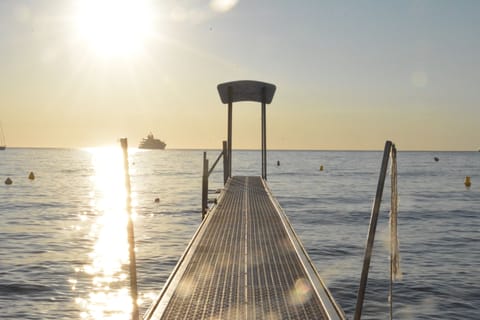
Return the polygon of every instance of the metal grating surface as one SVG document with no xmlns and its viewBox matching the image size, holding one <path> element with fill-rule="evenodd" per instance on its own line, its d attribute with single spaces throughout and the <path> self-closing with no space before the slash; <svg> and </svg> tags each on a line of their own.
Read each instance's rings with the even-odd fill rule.
<svg viewBox="0 0 480 320">
<path fill-rule="evenodd" d="M 147 314 L 145 319 L 318 319 L 343 318 L 341 311 L 330 299 L 329 293 L 323 295 L 318 291 L 329 292 L 326 288 L 318 288 L 321 281 L 311 281 L 317 274 L 312 275 L 299 255 L 298 244 L 296 248 L 282 216 L 260 177 L 233 177 L 229 182 L 217 207 L 211 211 L 186 254 L 177 268 L 176 272 L 157 302 Z"/>
</svg>

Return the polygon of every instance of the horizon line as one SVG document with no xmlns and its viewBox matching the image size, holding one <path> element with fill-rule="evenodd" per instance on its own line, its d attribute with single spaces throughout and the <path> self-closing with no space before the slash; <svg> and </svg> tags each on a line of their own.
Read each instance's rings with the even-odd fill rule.
<svg viewBox="0 0 480 320">
<path fill-rule="evenodd" d="M 300 148 L 296 149 L 294 148 L 290 149 L 282 148 L 273 148 L 271 149 L 267 149 L 267 151 L 286 151 L 309 152 L 313 151 L 332 152 L 374 152 L 383 151 L 383 149 L 323 149 L 310 149 Z M 8 145 L 6 150 L 11 149 L 66 149 L 77 150 L 97 148 L 102 148 L 115 147 L 115 145 L 104 145 L 102 146 L 74 147 L 56 147 L 52 146 L 36 147 L 28 146 L 30 147 L 8 147 Z M 468 152 L 480 152 L 480 149 L 476 150 L 468 150 L 426 149 L 409 149 L 401 150 L 400 148 L 399 152 Z M 187 148 L 177 147 L 179 148 L 167 148 L 163 150 L 151 150 L 154 151 L 220 151 L 222 148 L 201 148 L 197 147 Z M 238 148 L 236 149 L 232 149 L 232 151 L 261 151 L 260 147 L 259 149 L 250 148 Z M 140 149 L 137 147 L 129 147 L 129 149 Z M 147 151 L 149 149 L 144 149 Z"/>
</svg>

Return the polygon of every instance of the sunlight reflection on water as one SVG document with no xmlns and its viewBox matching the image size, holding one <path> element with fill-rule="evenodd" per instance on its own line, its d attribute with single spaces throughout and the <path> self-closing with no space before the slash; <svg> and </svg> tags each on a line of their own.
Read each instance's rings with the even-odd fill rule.
<svg viewBox="0 0 480 320">
<path fill-rule="evenodd" d="M 91 210 L 97 215 L 88 236 L 93 242 L 92 250 L 89 255 L 89 264 L 83 266 L 81 272 L 85 273 L 91 280 L 92 288 L 87 297 L 80 297 L 75 300 L 82 310 L 80 315 L 82 319 L 130 319 L 132 304 L 128 281 L 128 265 L 129 261 L 128 248 L 127 228 L 126 195 L 122 154 L 120 148 L 107 147 L 90 149 L 92 156 L 92 165 L 95 173 L 91 176 L 93 190 L 90 194 L 90 202 Z M 134 194 L 132 194 L 132 210 L 134 219 L 136 203 Z"/>
</svg>

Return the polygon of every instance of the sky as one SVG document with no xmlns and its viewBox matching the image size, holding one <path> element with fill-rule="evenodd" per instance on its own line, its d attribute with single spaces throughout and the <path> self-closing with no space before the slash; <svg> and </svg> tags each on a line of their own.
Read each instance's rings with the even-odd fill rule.
<svg viewBox="0 0 480 320">
<path fill-rule="evenodd" d="M 0 0 L 0 119 L 8 147 L 91 147 L 117 144 L 120 137 L 127 137 L 132 147 L 150 132 L 167 143 L 167 148 L 221 148 L 221 140 L 226 140 L 227 108 L 221 103 L 216 88 L 219 83 L 236 80 L 257 80 L 275 84 L 278 88 L 271 104 L 267 106 L 267 145 L 269 149 L 382 150 L 386 140 L 392 140 L 400 150 L 478 150 L 480 146 L 480 11 L 480 1 L 407 0 L 401 1 L 363 1 L 211 0 L 136 0 Z M 260 104 L 246 102 L 233 105 L 233 149 L 257 149 L 261 147 Z"/>
</svg>

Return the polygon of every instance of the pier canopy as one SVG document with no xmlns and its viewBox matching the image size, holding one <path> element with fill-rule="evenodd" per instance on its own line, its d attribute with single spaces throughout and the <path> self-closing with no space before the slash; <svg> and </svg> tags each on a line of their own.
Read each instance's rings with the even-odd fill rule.
<svg viewBox="0 0 480 320">
<path fill-rule="evenodd" d="M 271 103 L 276 90 L 276 86 L 272 84 L 259 81 L 247 80 L 239 80 L 230 82 L 221 83 L 217 87 L 222 103 L 228 104 L 228 139 L 227 143 L 228 147 L 227 153 L 228 165 L 228 177 L 231 177 L 232 167 L 232 126 L 233 102 L 246 101 L 261 102 L 261 139 L 262 161 L 262 178 L 267 179 L 267 155 L 266 151 L 267 147 L 266 142 L 266 105 Z"/>
<path fill-rule="evenodd" d="M 276 89 L 276 86 L 272 84 L 258 81 L 248 80 L 240 80 L 236 81 L 221 83 L 217 87 L 222 103 L 226 104 L 235 102 L 244 101 L 251 101 L 269 104 L 271 103 Z"/>
</svg>

